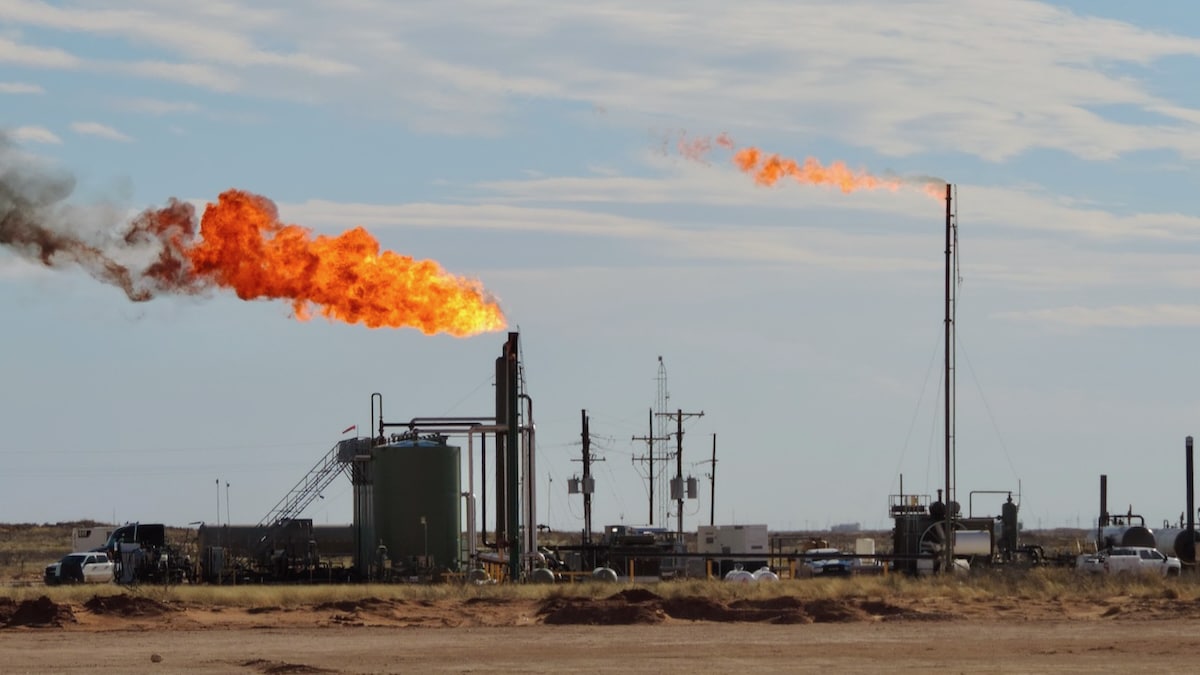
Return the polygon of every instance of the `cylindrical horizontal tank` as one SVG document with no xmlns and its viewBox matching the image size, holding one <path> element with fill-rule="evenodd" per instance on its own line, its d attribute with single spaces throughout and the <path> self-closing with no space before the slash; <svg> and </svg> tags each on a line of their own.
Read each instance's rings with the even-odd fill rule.
<svg viewBox="0 0 1200 675">
<path fill-rule="evenodd" d="M 754 583 L 756 580 L 755 576 L 749 571 L 740 568 L 731 571 L 726 574 L 723 581 L 735 583 Z"/>
<path fill-rule="evenodd" d="M 779 581 L 779 576 L 772 571 L 769 567 L 763 567 L 752 573 L 753 579 L 757 582 L 764 582 L 766 583 Z"/>
<path fill-rule="evenodd" d="M 555 583 L 556 579 L 554 572 L 548 568 L 540 567 L 532 570 L 530 577 L 531 583 Z"/>
<path fill-rule="evenodd" d="M 1152 548 L 1156 547 L 1155 535 L 1150 529 L 1143 526 L 1130 526 L 1121 525 L 1117 526 L 1109 526 L 1102 528 L 1101 533 L 1103 539 L 1100 543 L 1100 548 L 1107 548 L 1118 546 L 1147 547 Z"/>
<path fill-rule="evenodd" d="M 1184 563 L 1196 563 L 1196 545 L 1200 540 L 1200 532 L 1193 530 L 1190 538 L 1188 530 L 1181 528 L 1162 528 L 1154 531 L 1155 547 L 1165 555 L 1178 557 Z"/>
<path fill-rule="evenodd" d="M 447 445 L 444 437 L 433 436 L 401 440 L 372 449 L 373 535 L 385 546 L 393 569 L 458 569 L 461 555 L 461 500 L 460 447 Z"/>
<path fill-rule="evenodd" d="M 618 580 L 618 576 L 615 570 L 608 567 L 598 567 L 593 570 L 592 575 L 592 579 L 595 581 L 610 583 L 616 583 Z"/>
<path fill-rule="evenodd" d="M 954 532 L 954 555 L 959 556 L 992 556 L 992 540 L 991 533 L 986 530 L 959 530 Z"/>
</svg>

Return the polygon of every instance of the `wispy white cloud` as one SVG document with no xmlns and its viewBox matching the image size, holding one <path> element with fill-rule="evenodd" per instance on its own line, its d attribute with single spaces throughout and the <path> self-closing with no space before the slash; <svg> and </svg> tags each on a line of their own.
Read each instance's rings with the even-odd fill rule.
<svg viewBox="0 0 1200 675">
<path fill-rule="evenodd" d="M 0 36 L 0 63 L 9 63 L 21 66 L 55 69 L 125 73 L 134 76 L 176 82 L 220 92 L 233 91 L 239 86 L 239 80 L 231 74 L 205 64 L 172 62 L 159 60 L 119 61 L 104 59 L 86 59 L 57 48 L 45 48 L 20 43 Z"/>
<path fill-rule="evenodd" d="M 39 85 L 17 82 L 0 82 L 0 94 L 42 94 L 46 91 Z"/>
<path fill-rule="evenodd" d="M 496 202 L 519 204 L 698 204 L 752 209 L 768 207 L 812 209 L 833 208 L 893 214 L 932 214 L 932 201 L 918 190 L 882 191 L 844 195 L 828 188 L 785 185 L 778 188 L 762 188 L 723 159 L 705 165 L 651 154 L 642 159 L 659 174 L 655 177 L 619 175 L 533 177 L 525 180 L 485 181 L 478 186 L 493 195 Z M 987 225 L 1013 231 L 1023 230 L 1091 239 L 1092 243 L 1120 241 L 1177 242 L 1200 242 L 1200 217 L 1183 213 L 1120 213 L 1101 204 L 1077 203 L 1033 185 L 1000 186 L 960 185 L 958 208 L 970 227 Z"/>
<path fill-rule="evenodd" d="M 996 313 L 997 318 L 1078 328 L 1124 328 L 1200 326 L 1200 305 L 1146 304 L 1099 307 L 1072 306 Z"/>
<path fill-rule="evenodd" d="M 23 44 L 7 38 L 0 36 L 0 63 L 8 63 L 22 66 L 46 68 L 77 68 L 82 64 L 81 60 L 66 51 L 56 48 L 44 48 L 29 44 Z"/>
<path fill-rule="evenodd" d="M 20 126 L 8 132 L 9 136 L 18 142 L 52 144 L 62 144 L 62 139 L 45 127 L 37 126 Z"/>
<path fill-rule="evenodd" d="M 256 47 L 253 39 L 232 29 L 234 25 L 261 29 L 265 32 L 286 18 L 282 13 L 258 11 L 227 5 L 219 11 L 201 11 L 190 17 L 184 12 L 158 13 L 155 8 L 120 10 L 53 6 L 43 2 L 12 0 L 0 8 L 0 16 L 15 23 L 59 30 L 118 36 L 138 42 L 156 45 L 198 60 L 240 67 L 265 66 L 289 70 L 297 70 L 323 76 L 341 75 L 357 70 L 353 65 L 307 53 L 269 50 Z"/>
<path fill-rule="evenodd" d="M 226 71 L 203 64 L 160 61 L 138 61 L 136 62 L 115 62 L 106 64 L 102 67 L 118 72 L 122 72 L 142 77 L 180 83 L 221 92 L 232 92 L 240 87 L 240 79 Z"/>
<path fill-rule="evenodd" d="M 0 5 L 0 18 L 14 25 L 92 34 L 148 47 L 159 53 L 136 63 L 96 63 L 98 67 L 220 91 L 251 91 L 260 96 L 355 107 L 365 114 L 391 116 L 422 130 L 494 134 L 502 131 L 516 105 L 534 99 L 605 109 L 609 123 L 637 125 L 664 118 L 686 120 L 698 127 L 770 130 L 802 140 L 820 135 L 894 155 L 936 152 L 965 153 L 997 162 L 1042 147 L 1100 161 L 1142 150 L 1166 150 L 1189 158 L 1200 157 L 1200 110 L 1167 91 L 1145 85 L 1138 72 L 1164 58 L 1200 58 L 1200 39 L 1079 14 L 1044 2 L 1013 0 L 1003 6 L 936 0 L 791 3 L 706 0 L 680 5 L 651 5 L 633 0 L 618 0 L 596 7 L 571 2 L 549 9 L 535 0 L 465 0 L 439 5 L 439 11 L 375 0 L 339 4 L 299 3 L 285 11 L 237 2 L 169 9 L 149 0 L 132 0 L 114 11 L 77 1 L 61 5 L 15 0 Z M 10 42 L 0 44 L 0 60 L 17 57 L 60 67 L 80 67 L 77 56 Z M 1142 122 L 1105 112 L 1113 107 L 1141 113 Z"/>
<path fill-rule="evenodd" d="M 193 113 L 199 111 L 200 107 L 195 103 L 188 101 L 173 101 L 144 97 L 119 99 L 114 103 L 115 107 L 121 110 L 158 116 L 180 113 Z"/>
<path fill-rule="evenodd" d="M 87 135 L 112 140 L 124 142 L 131 142 L 133 139 L 129 136 L 109 126 L 94 122 L 72 122 L 70 128 L 75 132 L 81 135 Z"/>
<path fill-rule="evenodd" d="M 789 265 L 875 275 L 923 275 L 935 273 L 941 263 L 939 231 L 910 216 L 898 219 L 891 210 L 889 228 L 880 231 L 873 206 L 862 215 L 820 215 L 827 212 L 812 208 L 797 210 L 804 215 L 771 215 L 747 197 L 744 211 L 726 195 L 710 201 L 682 201 L 696 193 L 665 182 L 630 183 L 619 179 L 620 187 L 635 186 L 629 204 L 652 198 L 660 202 L 680 198 L 669 215 L 658 218 L 610 213 L 600 208 L 617 208 L 617 201 L 602 207 L 589 200 L 554 206 L 487 201 L 477 204 L 366 204 L 317 200 L 279 205 L 283 219 L 325 231 L 337 231 L 360 225 L 381 233 L 393 228 L 423 228 L 444 232 L 467 230 L 506 232 L 535 240 L 544 235 L 623 240 L 637 246 L 639 254 L 671 259 L 739 262 L 744 264 Z M 1140 252 L 1113 250 L 1098 242 L 1081 226 L 1057 230 L 1037 227 L 1045 218 L 1087 223 L 1090 212 L 1030 199 L 1027 211 L 1016 215 L 1016 232 L 972 222 L 964 244 L 969 264 L 962 274 L 971 289 L 1004 289 L 1026 298 L 1099 289 L 1156 289 L 1154 293 L 1194 293 L 1200 289 L 1200 278 L 1193 273 L 1200 264 L 1200 252 L 1189 253 L 1174 246 Z M 609 188 L 601 177 L 599 194 Z"/>
</svg>

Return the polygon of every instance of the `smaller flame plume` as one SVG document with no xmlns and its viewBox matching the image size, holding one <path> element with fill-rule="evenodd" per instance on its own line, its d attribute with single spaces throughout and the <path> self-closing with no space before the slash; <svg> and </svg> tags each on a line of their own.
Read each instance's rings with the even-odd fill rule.
<svg viewBox="0 0 1200 675">
<path fill-rule="evenodd" d="M 697 161 L 706 161 L 707 155 L 716 147 L 731 151 L 733 163 L 744 173 L 751 175 L 759 185 L 773 186 L 784 178 L 790 178 L 801 184 L 834 187 L 846 194 L 862 190 L 883 190 L 896 191 L 903 187 L 914 187 L 940 199 L 940 190 L 945 183 L 939 179 L 926 177 L 909 178 L 889 176 L 883 177 L 874 175 L 864 170 L 851 169 L 843 161 L 835 161 L 827 165 L 812 157 L 805 158 L 802 162 L 750 146 L 739 148 L 728 134 L 723 133 L 714 138 L 680 136 L 677 145 L 680 156 Z"/>
</svg>

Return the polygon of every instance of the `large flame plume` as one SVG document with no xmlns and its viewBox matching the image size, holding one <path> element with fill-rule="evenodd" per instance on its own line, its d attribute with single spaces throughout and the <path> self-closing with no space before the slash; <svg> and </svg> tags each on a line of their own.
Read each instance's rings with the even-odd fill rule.
<svg viewBox="0 0 1200 675">
<path fill-rule="evenodd" d="M 760 185 L 771 186 L 788 177 L 801 184 L 832 187 L 846 193 L 862 190 L 885 190 L 896 191 L 904 187 L 914 187 L 938 198 L 945 181 L 930 177 L 877 176 L 861 169 L 852 169 L 840 160 L 825 165 L 815 158 L 808 157 L 801 161 L 766 152 L 754 146 L 738 147 L 728 135 L 723 133 L 714 138 L 680 136 L 677 145 L 680 154 L 690 159 L 704 161 L 716 147 L 732 152 L 732 162 L 743 172 L 751 176 Z"/>
<path fill-rule="evenodd" d="M 360 226 L 334 237 L 315 235 L 307 228 L 280 223 L 275 205 L 267 198 L 238 190 L 228 190 L 207 206 L 198 222 L 191 204 L 173 199 L 164 208 L 148 210 L 117 227 L 97 225 L 100 210 L 65 205 L 74 183 L 71 177 L 40 169 L 0 139 L 0 244 L 25 258 L 51 268 L 77 264 L 98 280 L 120 287 L 132 301 L 143 302 L 164 294 L 199 294 L 215 287 L 233 290 L 241 299 L 281 299 L 289 301 L 297 319 L 307 320 L 314 311 L 332 320 L 372 327 L 413 327 L 427 334 L 443 332 L 460 337 L 505 328 L 505 319 L 495 299 L 476 281 L 448 274 L 438 263 L 380 250 L 379 242 Z"/>
</svg>

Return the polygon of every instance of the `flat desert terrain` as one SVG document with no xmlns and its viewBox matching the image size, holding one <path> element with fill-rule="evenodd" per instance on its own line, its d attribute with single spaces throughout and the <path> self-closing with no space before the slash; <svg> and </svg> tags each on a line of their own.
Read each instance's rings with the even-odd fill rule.
<svg viewBox="0 0 1200 675">
<path fill-rule="evenodd" d="M 1200 602 L 1164 584 L 1130 594 L 1117 585 L 1084 595 L 1044 593 L 1007 599 L 985 592 L 974 598 L 969 588 L 950 597 L 933 593 L 806 598 L 788 594 L 754 595 L 660 594 L 657 588 L 613 586 L 589 597 L 554 590 L 539 598 L 480 595 L 442 599 L 366 598 L 284 606 L 225 606 L 177 600 L 160 601 L 138 591 L 94 595 L 84 601 L 0 597 L 0 673 L 489 673 L 654 672 L 660 673 L 801 672 L 1121 672 L 1194 673 L 1200 656 Z"/>
</svg>

